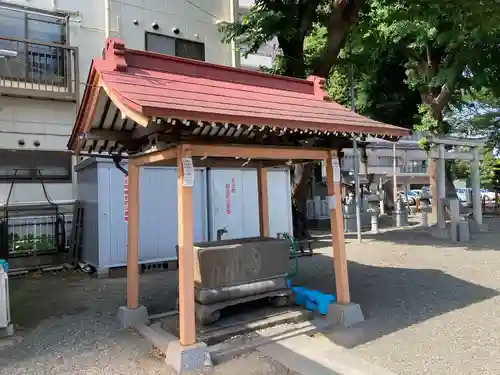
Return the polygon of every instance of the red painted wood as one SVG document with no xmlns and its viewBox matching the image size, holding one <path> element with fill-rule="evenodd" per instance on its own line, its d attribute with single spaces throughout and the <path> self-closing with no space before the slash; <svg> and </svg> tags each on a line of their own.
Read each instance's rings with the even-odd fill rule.
<svg viewBox="0 0 500 375">
<path fill-rule="evenodd" d="M 381 123 L 359 115 L 328 99 L 324 88 L 325 80 L 319 77 L 310 77 L 306 80 L 271 75 L 148 52 L 127 49 L 120 40 L 112 39 L 107 41 L 103 59 L 94 59 L 89 76 L 88 83 L 97 71 L 108 89 L 112 91 L 122 103 L 130 108 L 147 116 L 179 117 L 185 119 L 224 122 L 261 126 L 272 126 L 336 132 L 355 132 L 372 133 L 389 136 L 402 136 L 410 134 L 408 130 L 398 127 Z M 70 149 L 78 134 L 82 116 L 89 104 L 89 89 L 87 85 L 78 117 L 69 145 Z"/>
</svg>

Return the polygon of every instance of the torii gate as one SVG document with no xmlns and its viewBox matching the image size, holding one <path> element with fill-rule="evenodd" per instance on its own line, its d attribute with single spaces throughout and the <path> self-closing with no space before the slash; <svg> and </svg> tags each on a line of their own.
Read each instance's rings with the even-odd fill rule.
<svg viewBox="0 0 500 375">
<path fill-rule="evenodd" d="M 431 193 L 433 198 L 436 197 L 433 207 L 437 208 L 437 225 L 440 231 L 446 229 L 445 209 L 446 189 L 446 179 L 445 160 L 471 160 L 471 177 L 472 193 L 473 215 L 473 223 L 476 231 L 484 232 L 488 230 L 487 226 L 483 222 L 481 203 L 480 182 L 480 174 L 479 172 L 481 157 L 479 150 L 484 147 L 487 138 L 469 139 L 449 136 L 443 137 L 427 136 L 428 143 L 433 145 L 430 151 L 430 157 L 436 159 L 436 169 L 435 180 L 436 191 Z M 446 152 L 445 146 L 450 146 L 465 147 L 469 148 L 469 152 L 458 152 L 456 151 Z"/>
</svg>

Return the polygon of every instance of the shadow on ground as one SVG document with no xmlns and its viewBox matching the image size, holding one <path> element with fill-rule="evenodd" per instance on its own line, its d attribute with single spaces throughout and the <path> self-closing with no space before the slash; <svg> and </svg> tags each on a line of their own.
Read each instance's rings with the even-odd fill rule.
<svg viewBox="0 0 500 375">
<path fill-rule="evenodd" d="M 370 232 L 362 232 L 362 238 L 367 241 L 388 242 L 386 243 L 416 246 L 430 246 L 438 248 L 463 248 L 474 251 L 487 251 L 491 250 L 500 251 L 500 243 L 498 240 L 498 234 L 500 231 L 500 218 L 494 217 L 484 217 L 484 223 L 488 225 L 489 230 L 485 233 L 476 233 L 472 232 L 470 241 L 453 243 L 450 239 L 440 239 L 432 236 L 433 227 L 422 227 L 419 222 L 414 219 L 410 220 L 409 226 L 401 228 L 394 228 L 387 225 L 380 226 L 381 232 L 377 234 L 373 234 Z M 322 240 L 315 245 L 316 249 L 329 245 L 332 236 L 325 231 L 314 231 Z M 357 236 L 356 233 L 347 233 L 345 236 L 346 242 L 355 240 Z"/>
<path fill-rule="evenodd" d="M 472 305 L 496 297 L 500 292 L 455 277 L 440 270 L 432 269 L 418 269 L 374 266 L 348 261 L 348 269 L 350 282 L 351 300 L 361 305 L 365 318 L 365 322 L 346 330 L 338 330 L 332 337 L 336 343 L 348 348 L 367 343 L 381 337 L 446 313 Z M 303 258 L 295 282 L 298 285 L 304 286 L 331 293 L 335 292 L 334 278 L 332 269 L 333 261 L 329 256 L 317 255 L 311 258 Z M 314 262 L 316 272 L 307 271 L 307 262 Z"/>
<path fill-rule="evenodd" d="M 16 360 L 35 355 L 31 348 L 38 348 L 36 355 L 69 349 L 76 337 L 90 344 L 92 335 L 108 337 L 109 332 L 117 332 L 119 328 L 114 319 L 117 307 L 125 304 L 126 279 L 98 279 L 79 273 L 66 271 L 54 274 L 46 274 L 11 280 L 10 284 L 12 315 L 13 322 L 21 329 L 17 332 L 25 338 L 23 348 L 13 347 Z M 497 291 L 455 277 L 437 269 L 402 268 L 370 265 L 349 261 L 349 274 L 352 300 L 361 304 L 366 321 L 346 330 L 337 330 L 327 336 L 334 342 L 348 348 L 357 346 L 435 317 L 498 296 Z M 146 274 L 141 276 L 140 293 L 141 303 L 147 307 L 150 315 L 174 309 L 177 287 L 177 271 Z M 311 257 L 300 258 L 298 273 L 294 280 L 296 284 L 328 292 L 335 292 L 332 258 L 322 253 Z M 385 232 L 375 236 L 363 235 L 373 241 L 412 245 L 418 252 L 418 246 L 434 246 L 438 252 L 440 246 L 452 247 L 449 241 L 440 241 L 433 238 L 421 227 Z M 474 239 L 466 246 L 472 250 L 497 250 L 500 220 L 486 220 L 492 231 L 481 235 L 481 241 Z M 58 336 L 49 344 L 46 338 L 51 335 Z M 290 264 L 291 271 L 295 265 L 293 259 Z M 456 246 L 464 249 L 464 243 Z"/>
</svg>

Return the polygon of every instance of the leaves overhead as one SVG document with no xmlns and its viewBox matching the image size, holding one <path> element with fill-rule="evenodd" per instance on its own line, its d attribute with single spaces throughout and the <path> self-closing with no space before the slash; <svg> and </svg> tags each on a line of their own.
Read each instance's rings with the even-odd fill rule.
<svg viewBox="0 0 500 375">
<path fill-rule="evenodd" d="M 419 92 L 423 106 L 433 120 L 423 126 L 434 133 L 447 133 L 450 129 L 449 124 L 444 119 L 445 112 L 451 103 L 462 100 L 463 93 L 486 86 L 497 92 L 500 87 L 500 77 L 497 73 L 500 66 L 498 47 L 500 43 L 500 9 L 494 0 L 485 0 L 480 2 L 441 0 L 435 2 L 411 0 L 372 0 L 365 11 L 363 21 L 359 24 L 360 44 L 367 47 L 375 45 L 398 50 L 405 54 L 406 84 Z"/>
</svg>

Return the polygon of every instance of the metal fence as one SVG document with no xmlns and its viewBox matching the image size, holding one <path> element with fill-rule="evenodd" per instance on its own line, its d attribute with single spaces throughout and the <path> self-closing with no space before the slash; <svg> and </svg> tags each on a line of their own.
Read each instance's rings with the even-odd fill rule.
<svg viewBox="0 0 500 375">
<path fill-rule="evenodd" d="M 76 100 L 78 93 L 78 48 L 59 44 L 38 42 L 15 38 L 0 36 L 0 87 L 2 91 L 19 89 L 38 92 L 38 96 L 55 97 L 62 95 Z"/>
<path fill-rule="evenodd" d="M 307 218 L 310 220 L 324 220 L 330 218 L 330 211 L 328 207 L 328 201 L 325 199 L 317 199 L 313 200 L 307 200 Z"/>
<path fill-rule="evenodd" d="M 10 218 L 8 221 L 8 242 L 9 254 L 14 255 L 26 252 L 32 252 L 56 250 L 57 246 L 56 232 L 57 218 L 53 216 L 31 216 Z M 69 243 L 73 214 L 62 214 L 65 243 L 65 247 L 69 247 Z"/>
<path fill-rule="evenodd" d="M 73 219 L 74 201 L 65 201 L 58 204 L 44 202 L 16 203 L 0 209 L 0 239 L 1 253 L 5 255 L 14 256 L 49 251 L 61 251 L 69 248 Z"/>
</svg>

